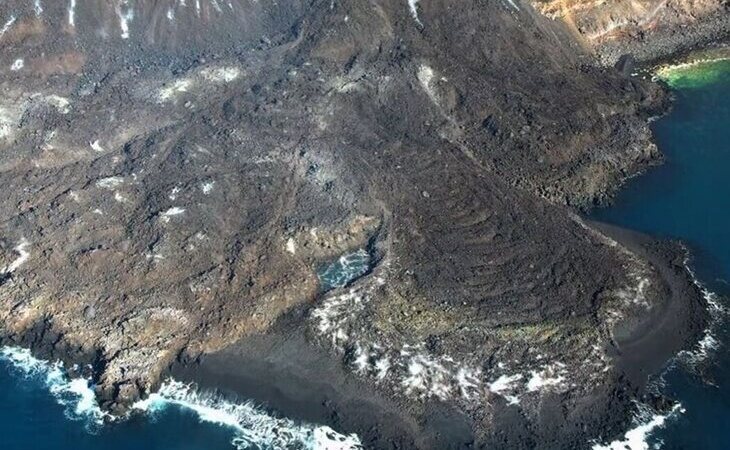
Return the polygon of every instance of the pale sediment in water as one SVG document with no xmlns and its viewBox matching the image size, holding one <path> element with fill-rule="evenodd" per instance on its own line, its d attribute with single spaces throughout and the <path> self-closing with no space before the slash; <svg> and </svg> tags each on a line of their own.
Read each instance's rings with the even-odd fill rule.
<svg viewBox="0 0 730 450">
<path fill-rule="evenodd" d="M 654 77 L 667 83 L 670 87 L 678 89 L 687 89 L 705 86 L 712 83 L 718 82 L 722 77 L 726 77 L 730 69 L 730 49 L 724 53 L 696 58 L 689 58 L 684 62 L 662 65 L 654 69 Z"/>
</svg>

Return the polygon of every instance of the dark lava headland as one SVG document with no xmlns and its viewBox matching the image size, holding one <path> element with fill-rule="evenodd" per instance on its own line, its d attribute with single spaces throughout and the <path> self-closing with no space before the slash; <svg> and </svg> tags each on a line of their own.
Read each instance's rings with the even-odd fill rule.
<svg viewBox="0 0 730 450">
<path fill-rule="evenodd" d="M 665 88 L 632 75 L 634 62 L 656 58 L 727 38 L 730 15 L 725 0 L 614 1 L 432 0 L 138 0 L 5 1 L 0 4 L 0 333 L 3 343 L 29 346 L 37 355 L 90 365 L 101 406 L 117 415 L 154 390 L 169 371 L 211 387 L 224 387 L 299 418 L 330 423 L 341 432 L 358 432 L 367 448 L 578 448 L 619 435 L 630 419 L 632 401 L 643 397 L 647 378 L 680 349 L 692 345 L 705 323 L 704 304 L 684 265 L 686 255 L 680 246 L 583 220 L 579 209 L 607 202 L 624 181 L 661 160 L 646 122 L 670 105 Z M 360 248 L 368 251 L 371 269 L 348 286 L 323 292 L 316 268 Z"/>
</svg>

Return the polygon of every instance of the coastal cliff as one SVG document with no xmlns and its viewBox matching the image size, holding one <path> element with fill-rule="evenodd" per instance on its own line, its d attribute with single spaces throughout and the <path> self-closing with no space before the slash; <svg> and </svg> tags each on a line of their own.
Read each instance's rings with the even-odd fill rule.
<svg viewBox="0 0 730 450">
<path fill-rule="evenodd" d="M 623 54 L 631 54 L 639 60 L 653 60 L 727 39 L 730 34 L 730 3 L 724 0 L 610 0 L 606 1 L 564 0 L 540 0 L 532 2 L 536 9 L 547 16 L 565 23 L 585 46 L 595 53 L 604 64 L 614 64 Z"/>
<path fill-rule="evenodd" d="M 499 420 L 509 413 L 519 418 L 520 439 L 573 445 L 612 431 L 627 420 L 630 401 L 642 388 L 620 365 L 622 343 L 631 342 L 674 304 L 687 314 L 658 356 L 665 359 L 690 342 L 703 323 L 700 296 L 684 273 L 676 249 L 654 256 L 585 222 L 574 209 L 607 201 L 624 180 L 660 160 L 646 120 L 667 107 L 663 88 L 599 64 L 566 24 L 541 15 L 529 5 L 508 1 L 336 2 L 160 1 L 78 2 L 7 2 L 1 4 L 0 182 L 7 192 L 0 200 L 3 265 L 0 310 L 3 341 L 24 344 L 40 354 L 89 365 L 103 407 L 119 415 L 156 388 L 170 365 L 198 360 L 249 338 L 295 332 L 384 397 L 398 399 L 400 409 L 421 418 L 436 403 L 461 410 L 477 442 L 501 443 Z M 350 285 L 323 292 L 316 269 L 359 248 L 368 253 L 369 269 Z"/>
</svg>

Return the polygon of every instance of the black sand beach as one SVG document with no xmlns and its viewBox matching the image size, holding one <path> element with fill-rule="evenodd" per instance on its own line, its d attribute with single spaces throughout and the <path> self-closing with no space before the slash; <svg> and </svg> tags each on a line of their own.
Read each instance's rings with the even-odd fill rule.
<svg viewBox="0 0 730 450">
<path fill-rule="evenodd" d="M 364 382 L 325 351 L 309 343 L 300 326 L 307 311 L 295 311 L 279 322 L 272 333 L 248 338 L 221 352 L 184 363 L 177 362 L 170 368 L 170 376 L 182 381 L 195 382 L 202 390 L 217 390 L 231 398 L 249 399 L 284 416 L 308 422 L 325 424 L 340 432 L 358 434 L 366 448 L 383 449 L 554 448 L 588 448 L 590 438 L 615 438 L 629 426 L 632 400 L 641 399 L 660 408 L 667 405 L 666 399 L 655 398 L 645 390 L 651 376 L 658 374 L 673 356 L 696 343 L 707 322 L 706 304 L 685 266 L 686 251 L 679 243 L 660 241 L 646 235 L 606 224 L 591 222 L 594 226 L 652 264 L 661 274 L 665 294 L 661 303 L 653 306 L 648 316 L 625 319 L 615 330 L 612 350 L 618 371 L 611 385 L 597 386 L 593 393 L 580 401 L 564 404 L 560 396 L 547 396 L 543 401 L 537 427 L 529 423 L 517 408 L 504 405 L 494 410 L 494 432 L 475 438 L 469 418 L 438 402 L 423 404 L 398 398 L 388 398 L 383 392 Z"/>
</svg>

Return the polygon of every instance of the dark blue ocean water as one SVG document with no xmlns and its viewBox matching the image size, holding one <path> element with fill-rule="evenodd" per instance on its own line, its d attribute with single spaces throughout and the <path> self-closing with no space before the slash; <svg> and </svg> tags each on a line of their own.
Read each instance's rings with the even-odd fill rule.
<svg viewBox="0 0 730 450">
<path fill-rule="evenodd" d="M 701 281 L 719 294 L 730 294 L 730 140 L 730 62 L 721 62 L 670 76 L 678 98 L 673 113 L 655 123 L 653 128 L 660 148 L 667 156 L 667 163 L 632 181 L 619 195 L 615 206 L 593 213 L 597 219 L 663 236 L 680 238 L 688 243 L 694 254 L 693 265 Z M 202 450 L 231 449 L 234 438 L 242 430 L 214 423 L 253 415 L 248 410 L 230 406 L 220 417 L 214 410 L 193 409 L 163 402 L 145 416 L 110 426 L 95 426 L 93 407 L 80 400 L 88 390 L 70 387 L 68 380 L 60 380 L 50 367 L 23 369 L 0 357 L 0 450 L 122 450 Z M 651 446 L 662 440 L 664 449 L 730 449 L 730 353 L 726 344 L 730 342 L 730 332 L 725 322 L 721 320 L 713 326 L 712 334 L 721 344 L 704 362 L 696 365 L 676 364 L 665 373 L 663 392 L 680 401 L 685 412 L 669 416 L 662 428 L 654 431 L 648 439 Z M 341 272 L 361 273 L 366 258 L 354 257 L 324 268 L 322 274 L 324 284 L 333 287 L 344 284 Z M 269 418 L 254 414 L 256 423 L 268 426 Z M 282 428 L 280 421 L 273 426 L 274 431 Z M 207 414 L 208 422 L 199 419 Z M 272 430 L 264 427 L 264 435 Z M 253 448 L 242 444 L 238 448 Z"/>
<path fill-rule="evenodd" d="M 140 417 L 111 426 L 98 426 L 86 412 L 76 412 L 77 400 L 73 394 L 51 393 L 50 387 L 61 385 L 62 381 L 56 380 L 49 382 L 49 375 L 46 369 L 29 373 L 0 358 L 0 449 L 7 450 L 140 450 L 150 449 L 211 450 L 232 448 L 233 430 L 210 423 L 201 423 L 196 412 L 185 408 L 169 407 L 158 412 L 151 418 Z"/>
<path fill-rule="evenodd" d="M 597 219 L 662 236 L 683 239 L 692 251 L 694 268 L 699 280 L 711 290 L 721 295 L 717 302 L 729 306 L 721 296 L 730 294 L 730 167 L 730 61 L 721 61 L 666 74 L 676 96 L 675 106 L 670 115 L 655 122 L 653 128 L 658 145 L 668 159 L 665 164 L 632 181 L 621 191 L 614 206 L 593 213 Z M 669 416 L 663 429 L 653 432 L 650 443 L 664 442 L 663 449 L 730 449 L 730 332 L 726 318 L 720 318 L 711 328 L 719 347 L 703 362 L 691 367 L 678 363 L 664 374 L 665 385 L 661 391 L 680 402 L 686 412 Z"/>
</svg>

